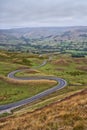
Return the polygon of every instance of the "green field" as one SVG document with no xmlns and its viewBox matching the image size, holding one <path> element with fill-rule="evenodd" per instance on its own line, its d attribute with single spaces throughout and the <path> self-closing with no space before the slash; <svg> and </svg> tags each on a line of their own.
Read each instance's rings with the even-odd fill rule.
<svg viewBox="0 0 87 130">
<path fill-rule="evenodd" d="M 44 57 L 41 59 L 38 55 L 34 55 L 30 54 L 31 55 L 21 54 L 20 53 L 14 54 L 5 52 L 1 52 L 0 55 L 0 93 L 1 91 L 0 96 L 0 105 L 3 104 L 5 104 L 17 101 L 23 99 L 30 97 L 45 90 L 50 88 L 54 86 L 55 84 L 56 86 L 56 82 L 54 81 L 42 81 L 38 82 L 32 81 L 28 83 L 25 82 L 23 83 L 15 81 L 15 82 L 7 78 L 6 78 L 8 73 L 17 69 L 28 68 L 30 68 L 34 66 L 38 65 L 42 63 L 42 60 Z M 24 64 L 24 59 L 29 60 L 29 64 L 28 66 L 28 62 L 25 62 Z"/>
<path fill-rule="evenodd" d="M 8 73 L 17 69 L 28 68 L 32 68 L 41 64 L 46 57 L 46 59 L 50 56 L 46 55 L 43 55 L 41 58 L 38 54 L 20 53 L 13 53 L 5 52 L 1 51 L 0 54 L 0 95 L 0 105 L 9 103 L 21 100 L 22 99 L 26 99 L 24 98 L 30 97 L 36 94 L 52 87 L 57 83 L 55 82 L 46 81 L 38 82 L 34 82 L 32 81 L 28 83 L 21 83 L 10 81 L 10 78 L 9 81 L 6 77 Z M 65 88 L 57 92 L 50 95 L 49 94 L 49 101 L 46 99 L 48 99 L 48 97 L 46 97 L 42 100 L 47 100 L 46 102 L 41 104 L 47 105 L 46 104 L 57 100 L 70 94 L 71 93 L 87 88 L 87 59 L 86 57 L 82 58 L 73 58 L 69 55 L 71 54 L 55 54 L 51 57 L 53 58 L 44 66 L 40 68 L 36 69 L 32 69 L 31 71 L 27 70 L 16 74 L 16 76 L 22 77 L 40 75 L 51 75 L 55 76 L 60 77 L 66 80 L 68 84 Z M 41 105 L 40 103 L 40 107 Z"/>
<path fill-rule="evenodd" d="M 78 86 L 81 85 L 79 86 L 84 85 L 82 86 L 87 85 L 87 59 L 86 57 L 82 58 L 73 58 L 68 54 L 63 54 L 65 55 L 58 54 L 60 55 L 55 55 L 53 56 L 51 61 L 50 61 L 44 66 L 38 69 L 38 71 L 34 70 L 37 72 L 33 74 L 32 74 L 27 71 L 20 72 L 15 75 L 18 76 L 23 76 L 27 77 L 25 76 L 36 75 L 40 75 L 44 74 L 48 75 L 52 75 L 60 77 L 66 79 L 68 83 L 68 85 L 74 85 Z"/>
<path fill-rule="evenodd" d="M 3 104 L 5 104 L 13 102 L 24 99 L 30 97 L 34 95 L 50 88 L 54 86 L 55 84 L 56 86 L 56 82 L 49 82 L 45 81 L 44 83 L 44 81 L 40 82 L 42 81 L 36 82 L 32 81 L 28 83 L 23 83 L 25 84 L 21 83 L 22 84 L 16 83 L 11 83 L 11 82 L 9 83 L 0 79 L 0 105 Z"/>
</svg>

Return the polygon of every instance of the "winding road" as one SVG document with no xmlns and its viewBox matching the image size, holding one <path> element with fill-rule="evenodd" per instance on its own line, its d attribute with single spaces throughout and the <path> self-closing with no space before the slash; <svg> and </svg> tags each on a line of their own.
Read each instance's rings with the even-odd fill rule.
<svg viewBox="0 0 87 130">
<path fill-rule="evenodd" d="M 63 79 L 57 77 L 51 76 L 40 76 L 26 77 L 15 77 L 15 74 L 18 72 L 20 72 L 24 70 L 24 69 L 20 70 L 16 70 L 8 74 L 8 78 L 19 80 L 40 80 L 44 79 L 49 80 L 54 80 L 58 82 L 58 84 L 52 88 L 51 88 L 40 93 L 36 95 L 31 97 L 32 98 L 28 98 L 23 100 L 8 104 L 4 105 L 1 105 L 0 108 L 0 114 L 5 112 L 9 112 L 14 109 L 19 107 L 33 102 L 46 96 L 63 88 L 67 85 L 67 82 Z M 46 60 L 39 66 L 34 68 L 39 68 L 43 66 L 47 63 L 47 60 Z"/>
</svg>

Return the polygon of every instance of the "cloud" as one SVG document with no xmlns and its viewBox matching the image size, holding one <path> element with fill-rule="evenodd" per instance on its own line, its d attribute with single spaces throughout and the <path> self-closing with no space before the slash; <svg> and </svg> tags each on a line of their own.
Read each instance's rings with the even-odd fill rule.
<svg viewBox="0 0 87 130">
<path fill-rule="evenodd" d="M 86 25 L 87 23 L 87 0 L 1 0 L 0 9 L 0 28 L 7 28 L 16 27 L 33 26 L 57 26 L 80 25 Z"/>
</svg>

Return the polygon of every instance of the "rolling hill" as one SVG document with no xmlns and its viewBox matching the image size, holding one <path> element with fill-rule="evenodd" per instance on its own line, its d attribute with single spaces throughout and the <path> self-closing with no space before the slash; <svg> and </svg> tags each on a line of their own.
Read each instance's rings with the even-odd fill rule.
<svg viewBox="0 0 87 130">
<path fill-rule="evenodd" d="M 86 51 L 87 49 L 87 26 L 81 26 L 77 27 L 48 27 L 30 28 L 20 28 L 14 29 L 0 30 L 0 49 L 2 49 L 14 51 L 36 51 L 40 50 L 44 52 L 45 51 L 56 51 L 58 52 L 68 50 L 77 50 Z"/>
</svg>

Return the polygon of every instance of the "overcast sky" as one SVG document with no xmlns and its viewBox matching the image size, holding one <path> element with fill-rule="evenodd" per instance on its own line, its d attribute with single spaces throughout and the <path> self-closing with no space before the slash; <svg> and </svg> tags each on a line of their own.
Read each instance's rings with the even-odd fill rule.
<svg viewBox="0 0 87 130">
<path fill-rule="evenodd" d="M 7 28 L 24 27 L 28 27 L 53 26 L 76 26 L 83 25 L 81 26 L 87 25 L 87 0 L 0 0 L 0 28 Z"/>
</svg>

